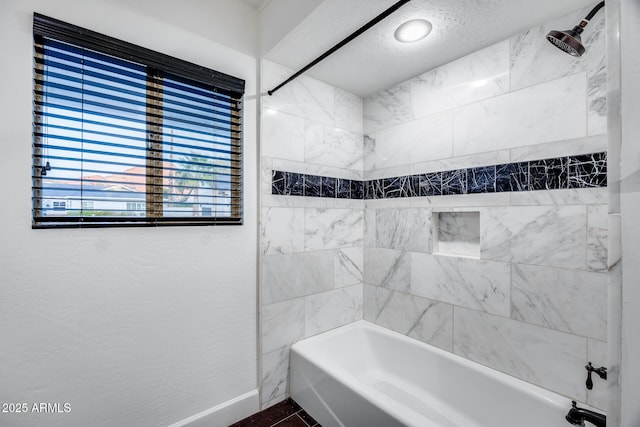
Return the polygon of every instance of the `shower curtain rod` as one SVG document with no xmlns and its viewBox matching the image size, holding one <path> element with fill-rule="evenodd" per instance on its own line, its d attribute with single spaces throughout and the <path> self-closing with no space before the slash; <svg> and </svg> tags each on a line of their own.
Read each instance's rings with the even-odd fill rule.
<svg viewBox="0 0 640 427">
<path fill-rule="evenodd" d="M 282 87 L 292 81 L 311 68 L 326 58 L 369 29 L 407 3 L 412 0 L 400 0 L 364 25 L 311 62 L 287 79 L 271 90 L 266 91 L 270 96 Z"/>
</svg>

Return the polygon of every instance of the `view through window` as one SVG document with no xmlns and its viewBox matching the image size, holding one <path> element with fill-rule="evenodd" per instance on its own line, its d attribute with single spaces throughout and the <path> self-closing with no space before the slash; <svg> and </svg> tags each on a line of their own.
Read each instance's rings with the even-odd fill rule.
<svg viewBox="0 0 640 427">
<path fill-rule="evenodd" d="M 35 60 L 33 156 L 33 227 L 241 223 L 242 213 L 241 114 L 241 93 L 218 87 L 216 79 L 197 68 L 206 78 L 196 79 L 177 74 L 175 64 L 180 60 L 158 54 L 152 65 L 143 60 L 154 52 L 118 41 L 130 50 L 143 52 L 141 61 L 132 60 L 130 55 L 114 56 L 114 51 L 102 52 L 100 44 L 113 39 L 94 33 L 95 48 L 88 47 L 84 36 L 80 45 L 41 34 L 36 30 L 35 19 L 46 19 L 37 15 L 34 20 Z M 163 69 L 163 60 L 172 61 L 173 69 Z M 185 63 L 188 70 L 193 72 L 193 64 Z M 46 17 L 58 25 L 64 24 Z"/>
</svg>

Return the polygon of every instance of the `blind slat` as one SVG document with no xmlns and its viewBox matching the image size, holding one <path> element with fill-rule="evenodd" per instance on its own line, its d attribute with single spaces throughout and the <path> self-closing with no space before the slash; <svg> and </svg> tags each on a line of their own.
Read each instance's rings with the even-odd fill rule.
<svg viewBox="0 0 640 427">
<path fill-rule="evenodd" d="M 139 163 L 133 163 L 110 161 L 90 159 L 85 159 L 81 160 L 85 163 L 96 164 L 108 165 L 113 166 L 120 166 L 133 168 L 143 166 Z M 78 160 L 74 158 L 58 156 L 50 156 L 34 155 L 42 161 L 40 163 L 46 159 L 56 160 L 60 160 L 66 162 L 72 162 Z M 179 170 L 181 169 L 170 168 L 165 167 L 157 169 L 161 170 Z M 79 171 L 84 171 L 88 170 L 83 167 L 74 169 L 74 170 Z M 36 164 L 33 166 L 38 170 L 41 166 L 40 164 Z M 238 177 L 242 176 L 239 174 L 228 174 L 231 176 Z M 239 171 L 241 170 L 240 166 L 235 168 L 229 168 L 232 170 L 234 169 Z M 64 167 L 59 169 L 64 170 Z"/>
<path fill-rule="evenodd" d="M 56 97 L 62 99 L 79 102 L 87 102 L 86 97 L 95 97 L 107 101 L 120 102 L 130 105 L 146 107 L 146 103 L 147 95 L 98 83 L 88 82 L 82 79 L 78 79 L 77 83 L 82 83 L 82 86 L 74 86 L 36 79 L 36 84 L 40 84 L 43 88 L 41 93 L 49 97 Z M 165 106 L 163 109 L 164 113 L 186 114 L 194 118 L 199 118 L 229 125 L 234 117 L 230 113 L 226 113 L 216 110 L 212 110 L 213 104 L 206 105 L 203 102 L 202 105 L 165 101 L 162 102 L 166 104 L 187 107 L 188 109 L 169 108 Z M 109 94 L 108 92 L 91 90 L 87 89 L 88 87 L 97 88 L 112 92 L 131 95 L 139 100 Z M 56 89 L 73 94 L 80 94 L 78 98 L 47 90 L 48 89 Z M 209 115 L 202 115 L 188 110 L 209 112 Z M 161 97 L 153 97 L 157 100 L 162 99 Z"/>
<path fill-rule="evenodd" d="M 88 134 L 104 136 L 133 141 L 144 142 L 147 140 L 146 138 L 120 134 L 66 126 L 47 124 L 48 129 L 54 129 L 76 133 Z M 210 147 L 199 145 L 184 144 L 175 142 L 168 142 L 163 138 L 165 147 L 169 147 L 172 154 L 180 155 L 184 154 L 188 156 L 189 152 L 181 152 L 173 150 L 174 147 L 185 148 L 195 150 L 207 149 L 210 151 L 220 153 L 229 153 L 229 148 L 213 148 L 216 146 L 228 146 L 228 144 L 223 144 L 209 141 L 205 141 Z M 56 134 L 44 134 L 40 132 L 35 132 L 35 135 L 45 138 L 57 138 L 64 139 L 64 136 Z M 103 141 L 90 140 L 79 138 L 75 138 L 79 141 L 89 142 L 93 144 L 103 144 Z M 129 146 L 125 144 L 115 144 L 112 146 L 120 146 L 128 148 Z M 167 136 L 172 139 L 174 139 L 172 135 L 162 133 L 162 137 Z M 136 133 L 144 133 L 143 129 L 136 129 Z M 103 145 L 109 145 L 105 141 Z"/>
<path fill-rule="evenodd" d="M 113 143 L 88 139 L 71 137 L 53 134 L 45 134 L 38 132 L 34 132 L 34 136 L 45 138 L 49 140 L 56 140 L 81 143 L 91 145 L 115 148 L 120 148 L 132 151 L 138 151 L 147 152 L 146 147 L 136 146 L 119 143 Z M 45 148 L 51 150 L 73 151 L 87 153 L 130 157 L 145 158 L 149 156 L 142 157 L 133 155 L 124 154 L 106 150 L 93 150 L 86 148 L 76 148 L 67 146 L 55 145 L 48 142 L 46 144 L 42 143 L 35 143 L 34 146 L 40 148 Z M 221 153 L 231 155 L 228 151 L 218 149 L 201 147 L 195 147 L 191 153 L 178 151 L 168 152 L 175 156 L 184 156 L 196 157 L 203 160 L 216 160 L 229 161 L 230 157 L 222 157 L 210 156 L 198 153 L 196 155 L 195 150 L 213 153 Z M 199 165 L 204 164 L 197 162 L 182 160 L 178 157 L 171 161 L 179 163 Z"/>
<path fill-rule="evenodd" d="M 145 49 L 142 55 L 130 55 L 132 47 L 96 33 L 82 33 L 84 37 L 77 38 L 78 28 L 35 14 L 34 19 L 34 119 L 33 142 L 33 228 L 56 227 L 234 224 L 242 224 L 242 149 L 241 98 L 243 90 L 229 86 L 220 73 L 194 75 L 199 70 L 172 57 L 168 67 L 159 60 L 169 58 L 158 54 L 155 58 Z M 127 54 L 114 50 L 116 45 L 123 48 Z"/>
<path fill-rule="evenodd" d="M 44 120 L 49 118 L 77 122 L 84 124 L 101 126 L 102 127 L 119 129 L 125 131 L 130 131 L 135 132 L 146 131 L 146 129 L 120 125 L 113 123 L 109 123 L 102 121 L 92 120 L 82 117 L 67 116 L 60 114 L 56 114 L 35 110 L 34 115 L 37 124 L 41 124 Z M 174 130 L 188 132 L 195 134 L 234 141 L 240 141 L 240 137 L 231 136 L 190 130 L 186 128 L 178 128 L 165 125 L 165 129 L 172 131 Z M 210 139 L 191 137 L 179 134 L 164 132 L 163 131 L 160 135 L 177 139 L 181 139 L 209 143 Z M 126 120 L 126 118 L 117 116 L 103 114 L 104 117 L 113 119 Z M 216 141 L 215 144 L 226 145 L 235 148 L 240 147 L 240 144 L 230 144 Z M 134 123 L 145 124 L 146 120 L 135 121 L 130 119 L 129 122 Z M 82 109 L 74 109 L 70 111 L 82 113 Z M 42 103 L 35 102 L 40 106 Z"/>
<path fill-rule="evenodd" d="M 37 106 L 52 108 L 58 108 L 69 111 L 72 111 L 94 115 L 106 118 L 110 118 L 128 121 L 135 123 L 146 123 L 145 117 L 160 119 L 164 117 L 156 114 L 145 115 L 143 111 L 130 109 L 123 107 L 112 106 L 108 104 L 89 101 L 81 98 L 66 97 L 61 95 L 51 94 L 49 96 L 62 100 L 90 105 L 109 111 L 127 112 L 133 115 L 134 117 L 118 115 L 102 111 L 80 108 L 62 104 L 57 104 L 35 100 Z M 207 126 L 200 123 L 187 120 L 171 119 L 171 121 L 177 123 L 178 125 L 166 125 L 167 128 L 172 128 L 178 130 L 197 133 L 205 133 L 207 129 L 228 131 L 228 128 L 217 126 Z M 186 125 L 198 126 L 198 130 L 179 125 Z M 44 96 L 43 91 L 36 91 L 36 96 Z M 137 116 L 142 118 L 136 118 Z"/>
<path fill-rule="evenodd" d="M 90 77 L 103 80 L 130 88 L 129 91 L 136 88 L 146 90 L 146 85 L 147 81 L 146 76 L 124 70 L 120 74 L 116 68 L 95 62 L 88 62 L 94 68 L 101 70 L 102 72 L 92 70 L 86 68 L 87 62 L 82 66 L 75 66 L 55 61 L 36 59 L 36 63 L 41 64 L 45 69 L 36 67 L 34 71 L 41 81 L 43 76 L 64 79 L 70 81 L 79 81 L 73 74 L 80 74 L 85 77 Z M 166 96 L 172 96 L 198 103 L 204 102 L 209 103 L 214 106 L 236 112 L 240 110 L 236 105 L 233 98 L 226 97 L 213 92 L 207 92 L 199 90 L 187 90 L 169 82 L 165 81 L 163 87 L 162 93 Z M 163 80 L 152 78 L 160 83 Z M 199 97 L 187 95 L 186 93 L 199 96 Z M 174 88 L 177 90 L 170 90 L 167 88 Z M 60 57 L 60 59 L 68 59 L 65 57 Z M 124 76 L 129 78 L 127 79 L 121 78 Z M 67 74 L 61 73 L 66 70 Z M 92 79 L 88 81 L 95 83 Z M 240 117 L 236 113 L 235 117 Z M 115 73 L 115 76 L 109 73 Z"/>
</svg>

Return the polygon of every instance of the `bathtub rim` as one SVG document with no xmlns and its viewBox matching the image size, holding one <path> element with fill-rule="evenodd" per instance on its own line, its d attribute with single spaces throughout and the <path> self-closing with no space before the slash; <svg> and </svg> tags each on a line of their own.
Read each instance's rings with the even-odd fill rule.
<svg viewBox="0 0 640 427">
<path fill-rule="evenodd" d="M 443 357 L 466 368 L 480 373 L 510 389 L 518 389 L 530 398 L 537 400 L 560 411 L 569 410 L 573 399 L 485 365 L 465 358 L 461 356 L 415 339 L 365 320 L 358 320 L 352 323 L 332 329 L 311 337 L 298 341 L 291 346 L 290 358 L 300 357 L 319 368 L 334 380 L 340 383 L 364 399 L 370 400 L 371 396 L 358 385 L 357 377 L 345 370 L 335 370 L 337 364 L 330 361 L 323 360 L 324 356 L 318 357 L 315 349 L 335 336 L 348 333 L 353 330 L 361 330 L 367 333 L 381 334 L 405 344 L 418 347 L 435 354 L 435 357 Z M 393 403 L 376 401 L 375 403 L 388 410 L 393 412 Z M 580 406 L 601 412 L 606 414 L 606 412 L 580 402 Z"/>
</svg>

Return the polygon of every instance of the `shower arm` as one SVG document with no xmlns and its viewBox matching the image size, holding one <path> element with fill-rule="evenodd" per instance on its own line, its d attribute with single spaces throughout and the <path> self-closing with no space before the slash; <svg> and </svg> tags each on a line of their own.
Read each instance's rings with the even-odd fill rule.
<svg viewBox="0 0 640 427">
<path fill-rule="evenodd" d="M 589 22 L 598 12 L 605 5 L 605 1 L 602 1 L 596 5 L 589 13 L 580 23 L 576 28 L 576 29 L 580 28 L 580 34 L 585 27 L 586 27 Z"/>
<path fill-rule="evenodd" d="M 584 19 L 588 21 L 591 20 L 599 10 L 603 7 L 604 7 L 605 3 L 604 1 L 601 1 L 599 4 L 594 7 L 591 11 Z"/>
<path fill-rule="evenodd" d="M 279 89 L 295 79 L 308 70 L 347 44 L 394 12 L 402 6 L 412 0 L 399 0 L 393 5 L 368 22 L 357 30 L 312 61 L 273 89 L 267 91 L 267 94 L 271 96 Z"/>
</svg>

